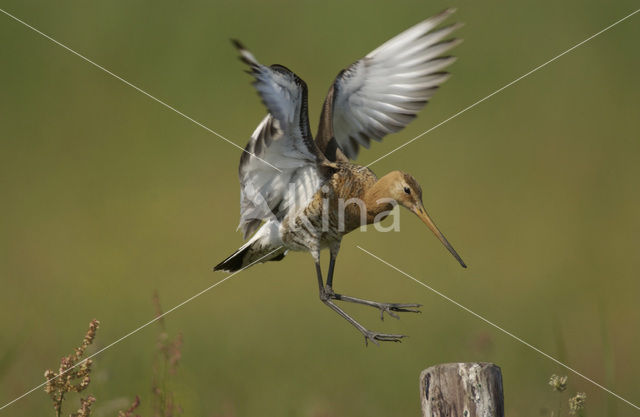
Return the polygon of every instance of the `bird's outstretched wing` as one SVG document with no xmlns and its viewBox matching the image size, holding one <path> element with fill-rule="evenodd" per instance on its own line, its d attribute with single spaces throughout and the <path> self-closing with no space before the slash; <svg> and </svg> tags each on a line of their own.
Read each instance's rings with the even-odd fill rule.
<svg viewBox="0 0 640 417">
<path fill-rule="evenodd" d="M 318 164 L 323 158 L 312 138 L 309 128 L 307 110 L 307 88 L 305 83 L 292 72 L 280 65 L 264 66 L 238 42 L 233 41 L 240 53 L 241 60 L 251 67 L 249 73 L 255 77 L 254 86 L 257 90 L 269 112 L 255 130 L 240 159 L 239 174 L 241 186 L 241 218 L 239 226 L 243 231 L 245 239 L 253 233 L 263 221 L 274 218 L 280 221 L 291 210 L 296 210 L 306 205 L 320 187 L 323 179 L 318 169 Z"/>
<path fill-rule="evenodd" d="M 449 9 L 414 26 L 389 40 L 367 55 L 339 73 L 330 89 L 324 105 L 316 141 L 320 150 L 332 161 L 353 159 L 357 157 L 360 145 L 369 148 L 371 138 L 378 141 L 388 134 L 399 131 L 412 121 L 439 87 L 448 77 L 448 73 L 441 71 L 456 59 L 451 56 L 441 55 L 459 43 L 458 39 L 443 40 L 461 25 L 456 24 L 434 29 L 456 10 Z"/>
</svg>

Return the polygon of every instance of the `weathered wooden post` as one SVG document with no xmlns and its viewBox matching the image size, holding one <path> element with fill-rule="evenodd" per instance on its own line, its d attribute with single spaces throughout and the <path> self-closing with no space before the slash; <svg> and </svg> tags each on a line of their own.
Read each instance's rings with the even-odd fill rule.
<svg viewBox="0 0 640 417">
<path fill-rule="evenodd" d="M 451 363 L 432 366 L 422 371 L 420 375 L 420 392 L 423 417 L 504 417 L 504 404 L 501 369 L 496 365 L 489 363 Z"/>
</svg>

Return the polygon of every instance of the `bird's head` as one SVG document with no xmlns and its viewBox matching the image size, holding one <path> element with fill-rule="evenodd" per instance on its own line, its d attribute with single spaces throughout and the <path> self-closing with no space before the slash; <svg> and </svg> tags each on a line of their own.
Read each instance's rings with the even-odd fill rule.
<svg viewBox="0 0 640 417">
<path fill-rule="evenodd" d="M 414 177 L 409 174 L 399 171 L 393 171 L 385 176 L 388 195 L 399 204 L 412 212 L 422 220 L 463 267 L 466 268 L 466 265 L 458 254 L 445 237 L 439 230 L 425 209 L 422 200 L 422 189 Z"/>
</svg>

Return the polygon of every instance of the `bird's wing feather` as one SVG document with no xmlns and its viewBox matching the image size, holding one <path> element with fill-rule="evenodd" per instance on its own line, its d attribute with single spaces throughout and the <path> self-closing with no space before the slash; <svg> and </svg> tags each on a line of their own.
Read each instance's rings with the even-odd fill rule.
<svg viewBox="0 0 640 417">
<path fill-rule="evenodd" d="M 253 233 L 264 220 L 275 218 L 280 221 L 291 210 L 297 210 L 307 205 L 323 181 L 317 165 L 323 158 L 311 137 L 309 130 L 307 116 L 307 92 L 305 83 L 292 72 L 281 66 L 268 67 L 259 63 L 252 54 L 242 47 L 238 42 L 234 42 L 240 51 L 241 59 L 251 67 L 250 72 L 257 80 L 253 83 L 269 112 L 255 130 L 241 157 L 239 169 L 239 175 L 241 186 L 241 218 L 239 227 L 243 230 L 245 239 Z"/>
<path fill-rule="evenodd" d="M 388 134 L 399 131 L 411 122 L 449 75 L 441 71 L 454 61 L 454 57 L 441 55 L 459 43 L 458 39 L 443 40 L 461 25 L 455 24 L 433 30 L 455 10 L 449 9 L 412 27 L 386 42 L 341 72 L 336 78 L 325 103 L 317 140 L 319 147 L 330 160 L 357 158 L 360 145 L 369 148 L 371 138 L 378 141 Z M 342 153 L 330 150 L 333 137 Z"/>
</svg>

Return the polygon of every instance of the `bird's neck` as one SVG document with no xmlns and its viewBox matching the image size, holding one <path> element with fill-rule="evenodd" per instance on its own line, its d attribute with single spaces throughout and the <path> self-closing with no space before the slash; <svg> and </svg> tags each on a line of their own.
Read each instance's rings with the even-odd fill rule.
<svg viewBox="0 0 640 417">
<path fill-rule="evenodd" d="M 392 178 L 388 175 L 387 175 L 377 180 L 373 186 L 366 191 L 363 199 L 367 208 L 367 216 L 369 224 L 383 220 L 394 207 L 394 200 L 391 196 L 389 189 Z"/>
</svg>

